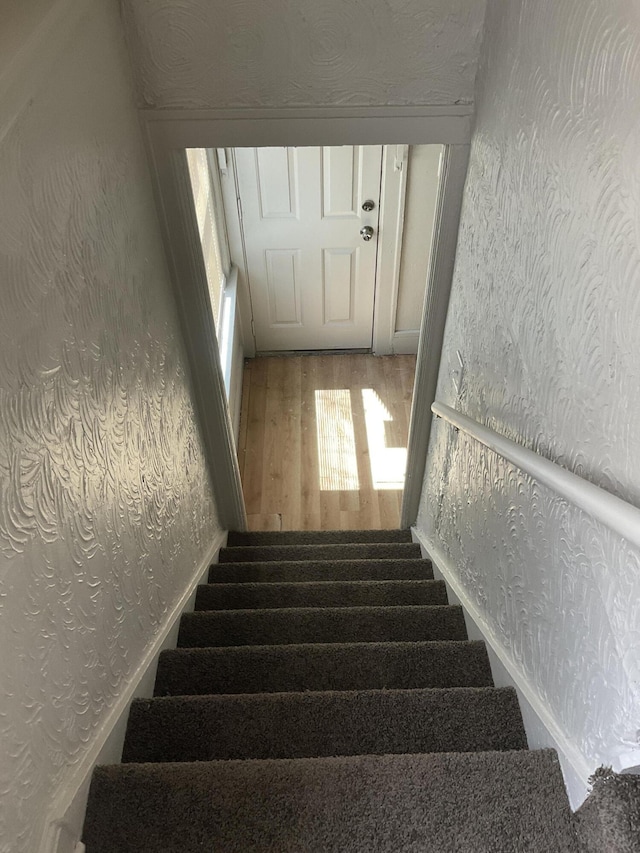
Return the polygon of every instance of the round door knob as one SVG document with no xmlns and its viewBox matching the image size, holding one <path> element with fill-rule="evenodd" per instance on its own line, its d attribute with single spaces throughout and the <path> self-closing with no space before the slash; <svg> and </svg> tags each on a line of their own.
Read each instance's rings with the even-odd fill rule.
<svg viewBox="0 0 640 853">
<path fill-rule="evenodd" d="M 363 226 L 360 230 L 360 235 L 362 236 L 363 240 L 367 242 L 371 240 L 374 234 L 374 229 L 370 226 Z"/>
<path fill-rule="evenodd" d="M 375 209 L 375 203 L 374 201 L 369 199 L 369 200 L 364 201 L 362 205 L 362 210 L 366 212 L 369 212 Z"/>
</svg>

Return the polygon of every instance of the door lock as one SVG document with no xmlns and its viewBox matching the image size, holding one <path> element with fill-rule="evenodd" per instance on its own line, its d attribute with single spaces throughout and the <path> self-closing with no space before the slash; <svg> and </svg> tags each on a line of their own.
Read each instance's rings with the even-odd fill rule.
<svg viewBox="0 0 640 853">
<path fill-rule="evenodd" d="M 366 212 L 369 212 L 375 209 L 375 204 L 373 200 L 366 200 L 362 205 L 362 210 Z"/>
<path fill-rule="evenodd" d="M 371 240 L 374 234 L 374 229 L 370 226 L 363 226 L 360 230 L 360 235 L 362 236 L 363 240 L 367 242 Z"/>
</svg>

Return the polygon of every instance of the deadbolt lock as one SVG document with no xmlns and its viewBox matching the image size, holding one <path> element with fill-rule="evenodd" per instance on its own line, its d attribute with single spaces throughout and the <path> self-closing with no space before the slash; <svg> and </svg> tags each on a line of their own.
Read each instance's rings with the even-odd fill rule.
<svg viewBox="0 0 640 853">
<path fill-rule="evenodd" d="M 364 212 L 369 212 L 375 209 L 375 204 L 373 200 L 367 200 L 362 204 L 362 208 Z"/>
</svg>

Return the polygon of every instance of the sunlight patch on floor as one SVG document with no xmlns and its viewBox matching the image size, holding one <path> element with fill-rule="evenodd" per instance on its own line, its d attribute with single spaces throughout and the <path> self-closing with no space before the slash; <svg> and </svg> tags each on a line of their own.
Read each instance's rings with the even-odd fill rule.
<svg viewBox="0 0 640 853">
<path fill-rule="evenodd" d="M 375 390 L 371 389 L 362 389 L 362 395 L 365 415 L 365 419 L 373 488 L 377 490 L 395 490 L 404 488 L 407 451 L 406 447 L 388 447 L 385 426 L 385 422 L 391 422 L 393 418 Z"/>
<path fill-rule="evenodd" d="M 319 470 L 319 485 L 321 490 L 359 490 L 360 486 L 358 474 L 356 449 L 350 391 L 346 389 L 315 390 L 315 399 Z"/>
</svg>

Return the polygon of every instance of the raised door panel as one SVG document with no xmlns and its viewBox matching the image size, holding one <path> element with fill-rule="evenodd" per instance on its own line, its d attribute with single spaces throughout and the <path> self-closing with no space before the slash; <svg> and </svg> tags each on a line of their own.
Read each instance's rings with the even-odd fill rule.
<svg viewBox="0 0 640 853">
<path fill-rule="evenodd" d="M 298 186 L 298 152 L 296 148 L 273 147 L 255 149 L 259 209 L 261 219 L 282 219 L 286 220 L 297 219 L 299 215 Z"/>
<path fill-rule="evenodd" d="M 358 202 L 360 194 L 362 155 L 362 148 L 349 146 L 323 147 L 321 157 L 322 179 L 322 213 L 324 219 L 344 218 L 358 216 Z"/>
<path fill-rule="evenodd" d="M 267 278 L 269 317 L 269 323 L 272 327 L 277 326 L 301 325 L 300 270 L 300 250 L 266 250 L 265 255 Z"/>
<path fill-rule="evenodd" d="M 325 249 L 323 253 L 323 312 L 325 325 L 346 324 L 354 324 L 354 306 L 357 270 L 358 248 L 347 248 L 345 249 Z"/>
</svg>

